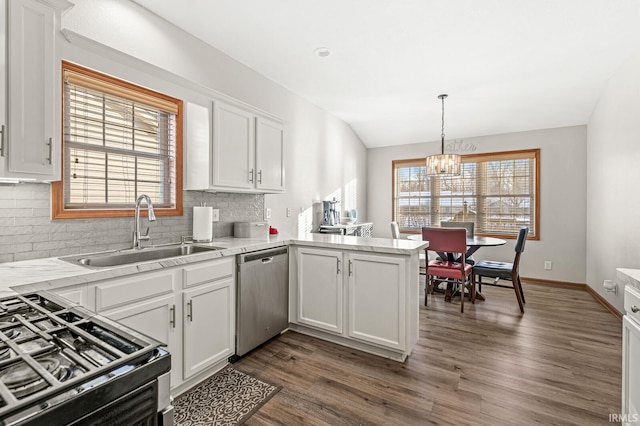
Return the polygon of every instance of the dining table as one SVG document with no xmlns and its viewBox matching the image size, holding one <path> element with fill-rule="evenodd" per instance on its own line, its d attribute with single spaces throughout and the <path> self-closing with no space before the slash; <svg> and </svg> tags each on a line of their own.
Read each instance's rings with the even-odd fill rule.
<svg viewBox="0 0 640 426">
<path fill-rule="evenodd" d="M 467 246 L 468 247 L 466 255 L 467 259 L 473 255 L 477 250 L 483 247 L 491 247 L 500 246 L 506 244 L 506 240 L 500 238 L 483 236 L 468 236 L 466 240 Z M 441 259 L 446 259 L 450 261 L 458 260 L 452 258 L 452 254 L 448 253 L 443 253 L 437 252 Z M 407 236 L 407 239 L 418 241 L 422 241 L 422 234 L 414 234 Z M 485 300 L 484 295 L 476 289 L 476 298 L 483 300 Z M 451 300 L 451 295 L 449 290 L 445 295 L 445 300 Z"/>
</svg>

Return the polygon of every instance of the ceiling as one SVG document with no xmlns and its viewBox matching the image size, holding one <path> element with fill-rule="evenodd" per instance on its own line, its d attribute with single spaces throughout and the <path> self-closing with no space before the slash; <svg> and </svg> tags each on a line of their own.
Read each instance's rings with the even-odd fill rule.
<svg viewBox="0 0 640 426">
<path fill-rule="evenodd" d="M 527 130 L 586 124 L 606 81 L 640 45 L 640 0 L 248 0 L 133 0 L 151 11 L 347 122 L 369 148 L 439 140 L 441 131 L 441 104 L 437 96 L 442 93 L 450 95 L 445 104 L 445 131 L 447 140 Z M 320 47 L 329 47 L 332 53 L 326 57 L 317 57 L 313 51 Z"/>
</svg>

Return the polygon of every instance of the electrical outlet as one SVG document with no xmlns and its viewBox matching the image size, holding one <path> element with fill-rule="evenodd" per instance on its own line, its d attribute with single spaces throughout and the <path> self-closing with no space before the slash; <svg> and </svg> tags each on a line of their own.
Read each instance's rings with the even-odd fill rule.
<svg viewBox="0 0 640 426">
<path fill-rule="evenodd" d="M 552 261 L 544 261 L 544 269 L 547 270 L 552 270 Z"/>
<path fill-rule="evenodd" d="M 271 217 L 271 210 L 270 208 L 266 208 L 265 211 L 265 217 L 266 219 L 270 219 Z"/>
<path fill-rule="evenodd" d="M 291 208 L 287 208 L 286 211 L 286 215 L 287 217 L 291 217 L 291 212 L 292 214 Z"/>
<path fill-rule="evenodd" d="M 220 219 L 219 214 L 219 209 L 212 209 L 212 221 L 215 222 L 219 222 Z"/>
</svg>

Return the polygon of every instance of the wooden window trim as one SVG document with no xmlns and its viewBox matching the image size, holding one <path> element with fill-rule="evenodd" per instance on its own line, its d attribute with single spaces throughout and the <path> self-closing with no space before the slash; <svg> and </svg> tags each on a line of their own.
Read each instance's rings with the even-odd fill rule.
<svg viewBox="0 0 640 426">
<path fill-rule="evenodd" d="M 158 101 L 163 105 L 171 104 L 176 108 L 169 112 L 175 112 L 176 116 L 175 136 L 176 140 L 175 147 L 175 208 L 154 208 L 155 216 L 183 216 L 183 101 L 155 91 L 92 70 L 66 61 L 62 61 L 62 76 L 65 69 L 83 73 L 87 76 L 104 80 L 104 88 L 119 86 L 143 93 L 149 104 L 152 97 L 158 98 L 167 102 Z M 68 210 L 64 208 L 64 195 L 63 180 L 51 182 L 51 199 L 52 219 L 85 219 L 133 217 L 135 213 L 135 208 L 103 209 L 78 209 Z M 62 152 L 64 153 L 64 122 L 61 127 Z M 65 168 L 64 154 L 60 158 L 61 164 L 62 176 L 64 176 Z M 141 210 L 140 215 L 147 216 L 146 208 Z M 64 111 L 64 96 L 60 100 L 62 104 L 61 111 Z M 62 89 L 60 93 L 64 93 L 64 80 L 61 80 Z M 60 119 L 64 120 L 64 114 Z"/>
<path fill-rule="evenodd" d="M 540 218 L 540 169 L 541 157 L 539 148 L 531 149 L 506 151 L 486 153 L 472 154 L 462 155 L 462 162 L 487 161 L 487 158 L 491 159 L 500 160 L 530 158 L 536 159 L 535 166 L 535 197 L 536 201 L 533 216 L 536 227 L 536 234 L 532 236 L 531 234 L 526 238 L 529 240 L 540 240 L 541 229 Z M 392 175 L 391 214 L 392 220 L 395 220 L 396 173 L 396 168 L 405 165 L 412 165 L 418 163 L 425 162 L 424 158 L 414 158 L 410 159 L 392 160 L 392 164 L 391 171 Z M 490 233 L 476 233 L 479 235 L 504 239 L 517 239 L 517 235 L 509 235 Z M 407 229 L 405 228 L 402 233 L 419 234 L 420 230 Z"/>
</svg>

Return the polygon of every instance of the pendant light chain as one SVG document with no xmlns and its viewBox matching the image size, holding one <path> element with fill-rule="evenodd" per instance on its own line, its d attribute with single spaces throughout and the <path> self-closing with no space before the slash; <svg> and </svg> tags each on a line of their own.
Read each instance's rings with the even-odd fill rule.
<svg viewBox="0 0 640 426">
<path fill-rule="evenodd" d="M 444 155 L 444 140 L 445 136 L 444 129 L 445 122 L 444 117 L 444 100 L 449 96 L 446 94 L 442 94 L 437 97 L 441 99 L 442 104 L 441 127 L 441 155 Z"/>
<path fill-rule="evenodd" d="M 442 118 L 441 137 L 441 153 L 444 154 L 444 140 L 445 136 L 444 129 L 444 100 L 446 96 L 447 95 L 443 95 L 442 97 L 441 95 L 442 105 Z"/>
</svg>

